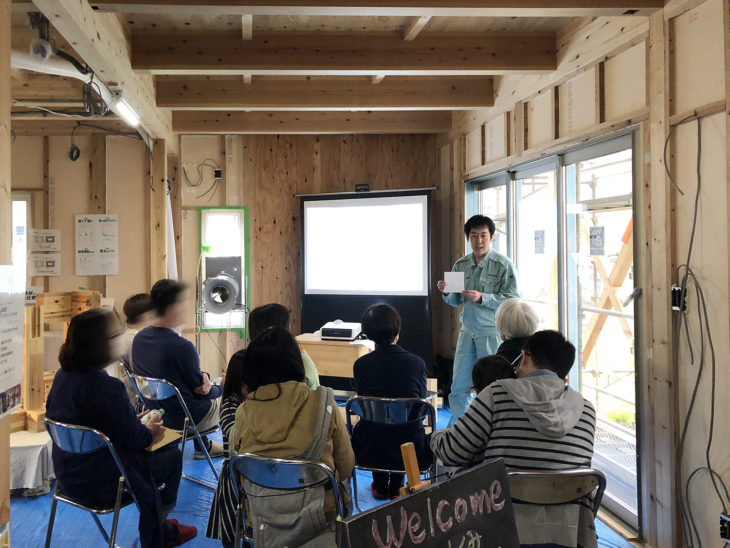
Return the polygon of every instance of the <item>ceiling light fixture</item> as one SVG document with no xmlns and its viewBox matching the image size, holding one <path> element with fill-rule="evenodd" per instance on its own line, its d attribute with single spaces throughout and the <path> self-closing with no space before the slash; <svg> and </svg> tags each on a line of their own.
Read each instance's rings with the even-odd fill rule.
<svg viewBox="0 0 730 548">
<path fill-rule="evenodd" d="M 111 110 L 124 119 L 126 123 L 133 127 L 137 127 L 139 125 L 140 119 L 134 110 L 122 96 L 121 92 L 115 92 L 114 95 L 115 99 L 111 106 Z"/>
</svg>

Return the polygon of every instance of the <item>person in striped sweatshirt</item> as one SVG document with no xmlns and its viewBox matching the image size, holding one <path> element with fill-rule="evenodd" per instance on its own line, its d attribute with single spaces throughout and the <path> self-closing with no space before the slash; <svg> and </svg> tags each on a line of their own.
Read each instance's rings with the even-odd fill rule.
<svg viewBox="0 0 730 548">
<path fill-rule="evenodd" d="M 487 459 L 502 457 L 508 470 L 558 470 L 590 466 L 593 453 L 595 425 L 595 410 L 591 404 L 564 382 L 575 360 L 575 347 L 557 331 L 538 331 L 526 341 L 516 379 L 504 379 L 496 381 L 481 391 L 462 417 L 450 428 L 433 433 L 430 444 L 434 453 L 446 466 L 456 467 L 475 464 Z M 583 535 L 595 537 L 592 519 L 584 524 L 587 529 L 579 533 L 579 520 L 585 521 L 579 504 L 567 509 L 544 507 L 538 518 L 533 509 L 524 512 L 516 503 L 515 512 L 521 544 L 541 544 L 543 532 L 549 529 L 560 534 L 557 544 L 564 546 L 592 545 Z M 535 527 L 535 518 L 542 524 L 551 522 L 555 527 Z"/>
</svg>

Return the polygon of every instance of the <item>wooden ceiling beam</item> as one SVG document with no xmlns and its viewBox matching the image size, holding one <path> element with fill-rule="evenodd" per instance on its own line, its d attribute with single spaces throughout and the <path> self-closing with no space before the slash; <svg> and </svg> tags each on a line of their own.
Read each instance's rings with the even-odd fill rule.
<svg viewBox="0 0 730 548">
<path fill-rule="evenodd" d="M 547 73 L 557 69 L 555 33 L 509 34 L 422 34 L 417 41 L 404 41 L 401 33 L 341 33 L 333 34 L 273 33 L 254 36 L 252 40 L 242 41 L 238 33 L 197 34 L 181 32 L 172 34 L 134 34 L 132 40 L 132 67 L 137 71 L 155 74 L 180 75 L 272 74 L 283 75 L 375 75 L 398 76 L 459 75 L 485 75 L 519 73 Z"/>
<path fill-rule="evenodd" d="M 549 0 L 329 0 L 214 0 L 207 2 L 200 0 L 155 0 L 144 2 L 137 0 L 90 0 L 90 4 L 97 10 L 130 13 L 164 13 L 180 15 L 245 15 L 338 16 L 405 16 L 418 17 L 422 16 L 499 17 L 585 17 L 631 15 L 647 16 L 663 8 L 664 0 Z"/>
<path fill-rule="evenodd" d="M 289 79 L 258 78 L 247 84 L 238 76 L 208 77 L 172 77 L 160 76 L 157 80 L 157 106 L 162 107 L 193 110 L 354 110 L 463 110 L 489 107 L 494 105 L 494 90 L 492 77 L 457 77 L 449 78 L 427 77 L 397 77 L 387 78 L 375 87 L 367 77 L 353 79 L 329 78 Z"/>
<path fill-rule="evenodd" d="M 155 138 L 167 138 L 171 144 L 178 141 L 172 137 L 170 113 L 157 109 L 155 102 L 154 80 L 148 76 L 135 74 L 132 69 L 129 56 L 129 42 L 124 29 L 115 15 L 95 12 L 86 1 L 72 0 L 34 0 L 35 5 L 49 20 L 58 31 L 71 45 L 81 58 L 94 70 L 96 77 L 108 85 L 116 85 L 122 90 L 123 96 L 140 117 L 142 129 Z"/>
<path fill-rule="evenodd" d="M 11 118 L 11 129 L 18 135 L 45 135 L 49 136 L 70 135 L 72 131 L 77 124 L 75 119 L 52 119 L 48 118 L 30 119 L 21 119 Z M 73 135 L 86 135 L 96 133 L 133 134 L 132 129 L 123 121 L 118 119 L 114 120 L 103 120 L 95 119 L 88 122 L 105 129 L 101 129 L 80 125 Z"/>
<path fill-rule="evenodd" d="M 444 111 L 418 112 L 409 111 L 403 112 L 273 112 L 211 111 L 173 111 L 173 130 L 180 133 L 205 134 L 404 134 L 445 133 L 451 130 L 451 113 Z"/>
</svg>

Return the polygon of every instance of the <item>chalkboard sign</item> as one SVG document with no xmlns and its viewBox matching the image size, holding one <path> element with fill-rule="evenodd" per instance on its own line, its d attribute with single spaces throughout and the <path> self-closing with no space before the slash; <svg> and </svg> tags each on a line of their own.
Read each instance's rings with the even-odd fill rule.
<svg viewBox="0 0 730 548">
<path fill-rule="evenodd" d="M 454 476 L 445 482 L 432 485 L 418 492 L 362 513 L 338 523 L 340 548 L 404 548 L 416 546 L 438 546 L 448 548 L 518 548 L 519 544 L 504 463 L 500 458 L 484 463 Z"/>
</svg>

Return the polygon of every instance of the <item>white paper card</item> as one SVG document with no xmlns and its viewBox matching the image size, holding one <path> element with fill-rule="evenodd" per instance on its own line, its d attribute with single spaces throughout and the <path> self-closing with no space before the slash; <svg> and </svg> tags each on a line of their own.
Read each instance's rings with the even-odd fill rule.
<svg viewBox="0 0 730 548">
<path fill-rule="evenodd" d="M 76 267 L 75 272 L 76 276 L 97 275 L 118 275 L 118 216 L 114 214 L 91 214 L 89 215 L 75 215 Z"/>
<path fill-rule="evenodd" d="M 61 238 L 60 229 L 33 229 L 35 230 L 30 230 L 29 251 L 61 251 Z"/>
<path fill-rule="evenodd" d="M 464 291 L 464 272 L 444 272 L 444 280 L 446 283 L 445 292 L 450 293 L 460 293 Z"/>
<path fill-rule="evenodd" d="M 61 276 L 61 254 L 33 254 L 29 256 L 28 263 L 29 272 L 31 276 Z"/>
</svg>

